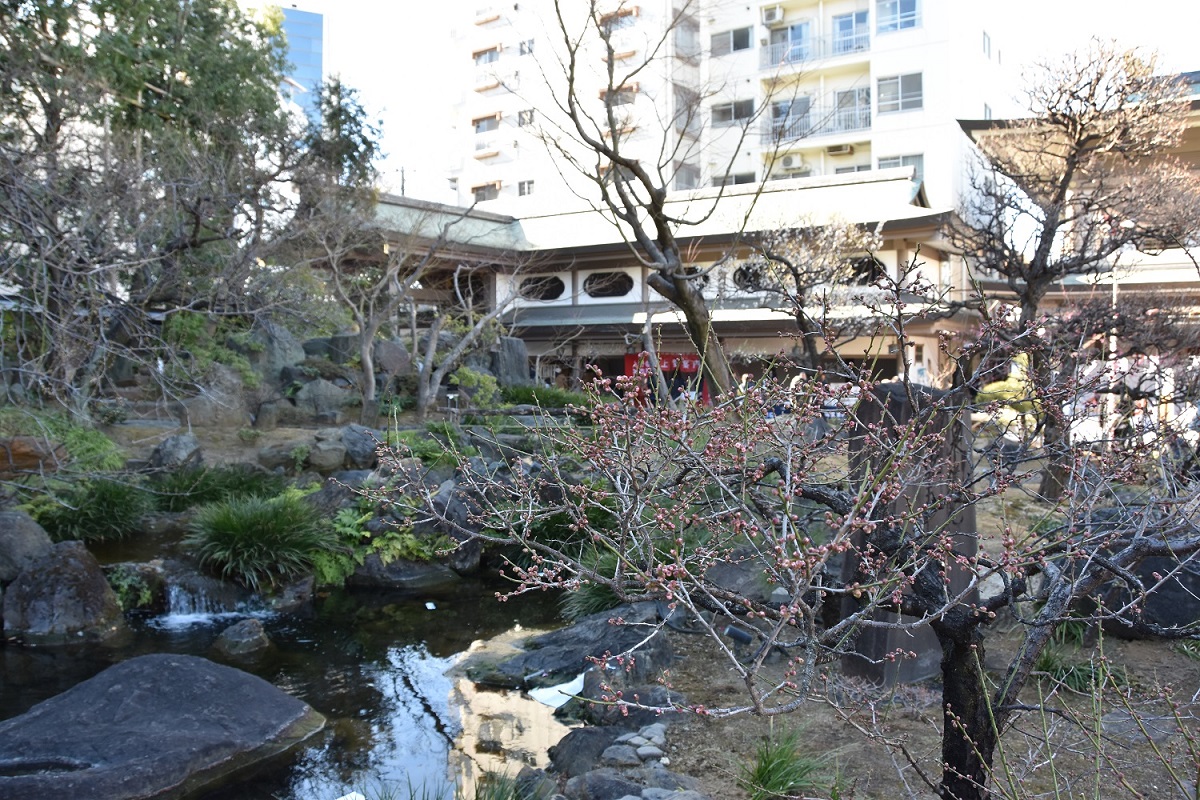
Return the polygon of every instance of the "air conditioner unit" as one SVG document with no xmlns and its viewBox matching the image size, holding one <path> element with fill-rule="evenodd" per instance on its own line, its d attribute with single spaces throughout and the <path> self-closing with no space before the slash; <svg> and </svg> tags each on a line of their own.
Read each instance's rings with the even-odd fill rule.
<svg viewBox="0 0 1200 800">
<path fill-rule="evenodd" d="M 804 161 L 801 156 L 790 156 L 784 156 L 781 162 L 781 166 L 788 177 L 801 177 L 810 174 L 812 170 L 812 166 Z"/>
<path fill-rule="evenodd" d="M 847 144 L 827 147 L 826 153 L 831 156 L 839 156 L 852 155 L 854 152 L 854 146 Z"/>
<path fill-rule="evenodd" d="M 771 26 L 777 25 L 783 22 L 784 12 L 782 6 L 778 5 L 762 7 L 761 12 L 762 21 L 764 25 Z"/>
</svg>

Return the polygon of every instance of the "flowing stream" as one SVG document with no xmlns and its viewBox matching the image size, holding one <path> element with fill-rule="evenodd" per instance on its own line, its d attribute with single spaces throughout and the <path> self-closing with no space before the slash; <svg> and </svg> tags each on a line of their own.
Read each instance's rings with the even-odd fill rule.
<svg viewBox="0 0 1200 800">
<path fill-rule="evenodd" d="M 390 789 L 407 798 L 410 785 L 431 798 L 453 798 L 452 781 L 471 781 L 484 770 L 516 772 L 526 763 L 544 765 L 545 750 L 567 731 L 550 717 L 550 709 L 514 692 L 488 692 L 447 672 L 474 643 L 519 628 L 556 625 L 555 598 L 540 593 L 500 603 L 493 598 L 498 585 L 470 580 L 442 593 L 412 594 L 333 592 L 319 598 L 310 614 L 292 615 L 273 614 L 236 599 L 215 597 L 204 584 L 172 583 L 171 610 L 165 615 L 134 620 L 131 640 L 115 647 L 67 649 L 0 646 L 0 718 L 12 717 L 123 659 L 154 652 L 175 652 L 214 657 L 210 646 L 227 625 L 252 615 L 261 619 L 275 647 L 255 660 L 234 663 L 309 703 L 328 718 L 327 728 L 300 750 L 250 776 L 201 796 L 206 800 L 277 798 L 281 800 L 333 800 L 357 789 L 369 798 L 387 796 Z"/>
</svg>

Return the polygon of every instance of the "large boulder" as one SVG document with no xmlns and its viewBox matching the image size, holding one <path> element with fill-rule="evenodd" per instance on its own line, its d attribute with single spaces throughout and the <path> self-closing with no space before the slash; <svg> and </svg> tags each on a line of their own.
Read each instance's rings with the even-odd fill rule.
<svg viewBox="0 0 1200 800">
<path fill-rule="evenodd" d="M 176 415 L 183 424 L 200 427 L 220 427 L 237 429 L 249 425 L 250 415 L 243 396 L 243 386 L 241 378 L 233 369 L 221 364 L 212 364 L 207 374 L 204 391 L 200 395 L 182 400 L 176 404 Z"/>
<path fill-rule="evenodd" d="M 29 436 L 17 436 L 0 440 L 0 480 L 12 479 L 23 474 L 50 472 L 56 471 L 58 466 L 69 459 L 64 446 L 54 445 L 39 437 Z"/>
<path fill-rule="evenodd" d="M 313 444 L 312 440 L 295 439 L 265 446 L 259 449 L 256 457 L 259 465 L 268 470 L 282 469 L 299 472 L 308 464 L 308 456 Z"/>
<path fill-rule="evenodd" d="M 635 651 L 634 667 L 625 675 L 629 681 L 651 680 L 669 666 L 672 655 L 667 636 L 646 637 L 646 625 L 656 622 L 657 612 L 652 602 L 620 607 L 584 617 L 568 627 L 534 637 L 525 643 L 527 651 L 497 664 L 468 668 L 468 675 L 478 683 L 504 688 L 524 688 L 530 686 L 555 686 L 574 678 L 594 663 L 591 659 L 602 659 L 605 655 Z M 613 619 L 621 619 L 624 624 L 613 624 Z"/>
<path fill-rule="evenodd" d="M 286 751 L 322 728 L 325 719 L 308 705 L 255 676 L 193 656 L 175 655 L 146 655 L 119 664 L 16 717 L 0 723 L 0 797 L 55 797 L 76 800 L 124 800 L 128 798 L 172 798 L 190 795 L 260 761 Z"/>
<path fill-rule="evenodd" d="M 0 586 L 10 583 L 33 562 L 49 554 L 53 545 L 51 539 L 41 526 L 23 511 L 0 511 Z"/>
<path fill-rule="evenodd" d="M 3 613 L 5 634 L 38 644 L 58 644 L 89 641 L 104 641 L 127 632 L 120 605 L 95 558 L 81 542 L 72 541 L 55 544 L 47 554 L 29 564 L 5 591 Z"/>
<path fill-rule="evenodd" d="M 157 446 L 152 453 L 149 460 L 149 465 L 152 469 L 168 471 L 200 466 L 203 459 L 200 442 L 193 433 L 184 433 L 169 437 Z"/>
<path fill-rule="evenodd" d="M 491 372 L 495 375 L 500 386 L 504 387 L 532 385 L 533 381 L 530 375 L 529 358 L 528 352 L 525 342 L 518 337 L 499 337 L 497 347 L 492 354 L 491 365 Z"/>
<path fill-rule="evenodd" d="M 426 590 L 446 586 L 460 580 L 459 575 L 447 566 L 436 562 L 416 562 L 399 559 L 393 560 L 385 564 L 376 553 L 368 555 L 346 582 L 349 587 L 406 590 Z"/>
<path fill-rule="evenodd" d="M 347 466 L 352 469 L 373 469 L 378 463 L 377 447 L 385 438 L 384 432 L 357 424 L 351 424 L 344 427 L 341 431 L 341 440 L 346 450 Z"/>
<path fill-rule="evenodd" d="M 318 473 L 325 474 L 343 469 L 347 453 L 345 445 L 338 439 L 321 438 L 319 435 L 312 445 L 308 454 L 308 467 Z"/>
<path fill-rule="evenodd" d="M 295 411 L 304 416 L 309 423 L 314 420 L 336 424 L 342 421 L 348 406 L 361 402 L 361 398 L 355 393 L 342 388 L 324 379 L 318 379 L 303 385 L 294 397 Z"/>
<path fill-rule="evenodd" d="M 268 384 L 278 380 L 283 368 L 303 361 L 306 356 L 305 351 L 299 340 L 283 326 L 270 321 L 262 321 L 257 323 L 247 339 L 241 341 L 230 340 L 229 345 L 246 356 L 253 368 L 267 379 Z"/>
<path fill-rule="evenodd" d="M 409 369 L 411 362 L 411 356 L 406 347 L 398 341 L 384 340 L 376 340 L 373 344 L 373 357 L 376 370 L 388 376 L 394 376 L 405 372 Z"/>
<path fill-rule="evenodd" d="M 348 364 L 360 355 L 360 346 L 361 336 L 357 333 L 340 333 L 329 337 L 328 359 L 337 364 Z"/>
</svg>

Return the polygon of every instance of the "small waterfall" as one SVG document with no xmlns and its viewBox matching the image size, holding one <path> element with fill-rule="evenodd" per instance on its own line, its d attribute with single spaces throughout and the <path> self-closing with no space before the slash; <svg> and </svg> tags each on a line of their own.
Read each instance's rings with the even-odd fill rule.
<svg viewBox="0 0 1200 800">
<path fill-rule="evenodd" d="M 247 590 L 232 583 L 202 575 L 179 563 L 171 563 L 166 576 L 166 613 L 154 622 L 158 627 L 175 628 L 208 623 L 233 617 L 260 616 L 268 613 L 260 600 Z"/>
</svg>

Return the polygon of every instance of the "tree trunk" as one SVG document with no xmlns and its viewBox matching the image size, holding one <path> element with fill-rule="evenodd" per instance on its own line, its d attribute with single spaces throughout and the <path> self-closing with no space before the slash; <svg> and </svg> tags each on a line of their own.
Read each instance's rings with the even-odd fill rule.
<svg viewBox="0 0 1200 800">
<path fill-rule="evenodd" d="M 377 327 L 359 327 L 363 331 L 360 335 L 360 365 L 363 377 L 362 390 L 362 402 L 360 416 L 360 424 L 369 427 L 375 427 L 378 420 L 378 411 L 377 390 L 373 357 L 374 333 Z"/>
<path fill-rule="evenodd" d="M 942 622 L 934 625 L 943 650 L 941 666 L 943 682 L 943 725 L 942 751 L 943 773 L 938 795 L 944 800 L 984 800 L 988 797 L 987 782 L 996 745 L 996 731 L 990 711 L 990 702 L 982 670 L 984 655 L 983 638 L 975 624 L 964 616 L 968 613 L 965 609 L 956 609 Z"/>
<path fill-rule="evenodd" d="M 685 329 L 702 360 L 704 376 L 711 382 L 714 396 L 732 393 L 734 383 L 731 370 L 722 346 L 713 332 L 711 315 L 704 297 L 685 275 L 679 274 L 677 266 L 671 269 L 661 269 L 650 272 L 647 281 L 650 287 L 669 300 L 684 316 Z"/>
</svg>

